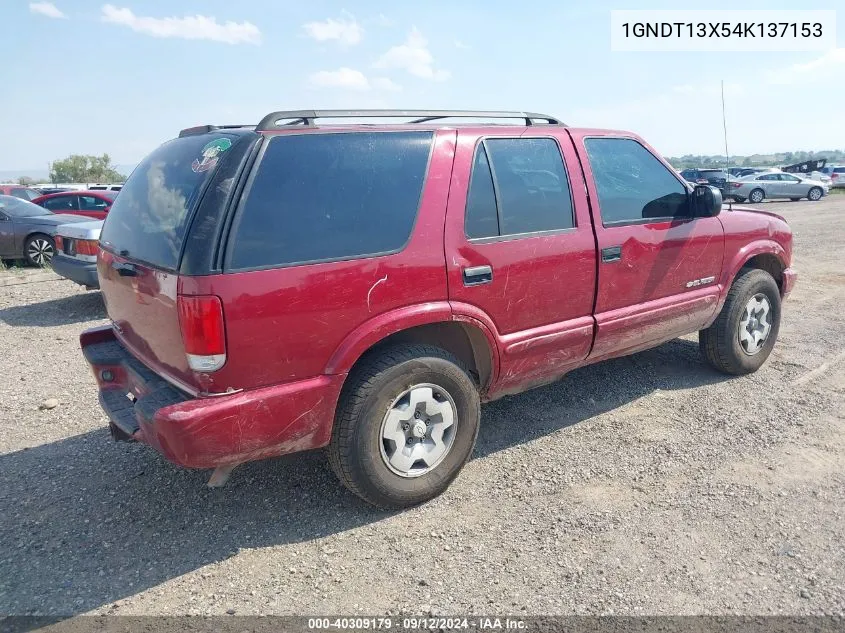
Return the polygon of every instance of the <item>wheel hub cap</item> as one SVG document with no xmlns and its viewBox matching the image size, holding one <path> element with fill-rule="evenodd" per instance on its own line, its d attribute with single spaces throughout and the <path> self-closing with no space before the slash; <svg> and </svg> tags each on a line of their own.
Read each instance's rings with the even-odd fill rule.
<svg viewBox="0 0 845 633">
<path fill-rule="evenodd" d="M 751 355 L 758 353 L 765 343 L 771 331 L 772 315 L 771 306 L 767 297 L 762 292 L 752 297 L 746 305 L 739 322 L 738 333 L 740 345 L 746 354 Z"/>
<path fill-rule="evenodd" d="M 380 450 L 383 461 L 392 472 L 403 477 L 418 477 L 429 472 L 441 463 L 452 447 L 457 427 L 457 411 L 453 400 L 449 394 L 439 386 L 428 384 L 420 384 L 407 389 L 394 401 L 383 419 L 380 436 Z"/>
</svg>

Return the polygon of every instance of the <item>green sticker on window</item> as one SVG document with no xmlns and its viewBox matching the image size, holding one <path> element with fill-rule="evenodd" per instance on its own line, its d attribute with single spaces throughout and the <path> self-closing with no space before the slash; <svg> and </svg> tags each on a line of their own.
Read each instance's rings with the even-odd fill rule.
<svg viewBox="0 0 845 633">
<path fill-rule="evenodd" d="M 200 173 L 205 172 L 215 167 L 219 159 L 219 155 L 229 149 L 232 144 L 231 140 L 227 138 L 219 138 L 210 142 L 203 147 L 201 158 L 194 159 L 191 166 L 192 170 L 196 173 Z"/>
</svg>

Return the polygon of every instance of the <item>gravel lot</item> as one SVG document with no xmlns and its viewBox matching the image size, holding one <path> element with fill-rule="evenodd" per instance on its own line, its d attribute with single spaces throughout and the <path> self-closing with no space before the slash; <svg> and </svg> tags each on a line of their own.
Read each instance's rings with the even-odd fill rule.
<svg viewBox="0 0 845 633">
<path fill-rule="evenodd" d="M 176 469 L 145 446 L 112 443 L 76 339 L 82 328 L 105 322 L 101 296 L 62 280 L 0 287 L 0 614 L 339 614 L 396 612 L 546 614 L 845 614 L 845 310 L 845 196 L 836 195 L 817 203 L 763 203 L 789 220 L 796 235 L 797 288 L 785 306 L 781 338 L 767 364 L 754 376 L 732 379 L 713 372 L 700 361 L 694 335 L 632 357 L 578 370 L 556 384 L 486 405 L 475 456 L 445 496 L 411 511 L 392 513 L 371 510 L 338 486 L 319 451 L 251 464 L 236 469 L 227 488 L 206 489 L 207 472 Z M 38 410 L 48 397 L 60 401 L 54 410 Z"/>
</svg>

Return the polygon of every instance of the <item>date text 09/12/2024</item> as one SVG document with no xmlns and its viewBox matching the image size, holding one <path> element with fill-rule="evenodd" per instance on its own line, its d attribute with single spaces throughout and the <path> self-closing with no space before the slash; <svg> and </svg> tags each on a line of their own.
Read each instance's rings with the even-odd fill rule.
<svg viewBox="0 0 845 633">
<path fill-rule="evenodd" d="M 309 618 L 307 624 L 308 630 L 385 630 L 398 629 L 406 631 L 439 630 L 525 630 L 527 625 L 524 620 L 512 618 L 484 617 L 469 618 L 455 617 L 405 617 L 401 619 L 396 619 L 388 617 L 358 617 L 344 618 Z"/>
</svg>

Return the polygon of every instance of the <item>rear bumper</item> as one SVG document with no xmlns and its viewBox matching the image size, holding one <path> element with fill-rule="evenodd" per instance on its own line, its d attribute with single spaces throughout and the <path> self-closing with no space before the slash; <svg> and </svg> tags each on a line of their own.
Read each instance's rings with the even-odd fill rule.
<svg viewBox="0 0 845 633">
<path fill-rule="evenodd" d="M 96 262 L 91 262 L 83 261 L 57 253 L 51 260 L 51 264 L 54 271 L 61 276 L 71 280 L 81 285 L 92 288 L 99 288 L 99 283 Z"/>
<path fill-rule="evenodd" d="M 782 281 L 781 294 L 783 299 L 787 298 L 793 289 L 797 280 L 798 274 L 793 268 L 789 267 L 784 270 L 782 274 Z"/>
<path fill-rule="evenodd" d="M 156 449 L 172 462 L 185 467 L 207 468 L 240 463 L 325 446 L 330 439 L 336 403 L 344 376 L 321 376 L 296 382 L 225 395 L 194 398 L 170 385 L 128 352 L 116 338 L 109 326 L 84 331 L 80 338 L 82 349 L 98 383 L 100 403 L 110 420 L 110 427 L 115 438 L 140 441 Z"/>
</svg>

